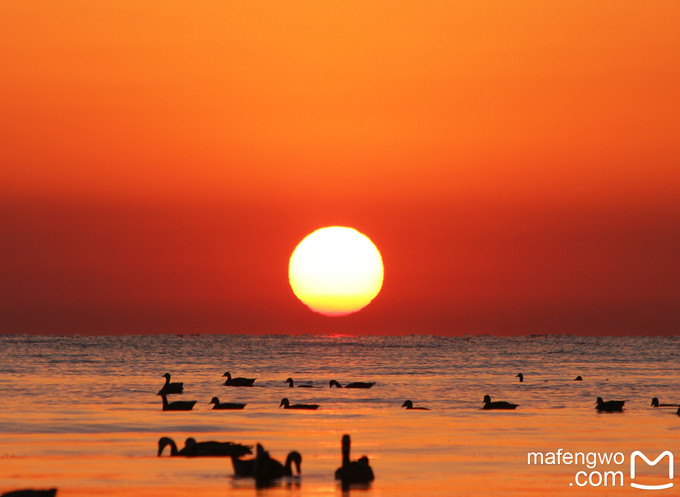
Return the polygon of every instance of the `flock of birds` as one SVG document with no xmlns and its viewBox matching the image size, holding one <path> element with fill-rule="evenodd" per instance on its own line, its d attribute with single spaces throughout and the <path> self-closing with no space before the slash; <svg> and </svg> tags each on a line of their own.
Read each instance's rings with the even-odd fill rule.
<svg viewBox="0 0 680 497">
<path fill-rule="evenodd" d="M 257 443 L 255 456 L 249 459 L 241 458 L 252 453 L 252 447 L 238 443 L 209 441 L 199 442 L 192 438 L 187 438 L 183 448 L 179 449 L 174 441 L 167 437 L 160 437 L 157 455 L 161 456 L 166 447 L 170 446 L 170 456 L 199 457 L 230 457 L 235 476 L 254 478 L 257 486 L 268 486 L 280 478 L 297 476 L 301 475 L 302 455 L 296 451 L 290 451 L 284 463 L 272 458 L 261 444 Z M 374 480 L 374 474 L 366 455 L 352 462 L 350 458 L 350 435 L 344 434 L 341 440 L 342 463 L 335 473 L 335 479 L 340 480 L 344 490 L 353 484 L 368 484 Z M 183 382 L 171 382 L 171 374 L 164 373 L 165 383 L 156 395 L 162 396 L 162 411 L 190 411 L 198 401 L 168 401 L 166 396 L 185 392 Z M 0 497 L 56 497 L 57 488 L 42 490 L 26 489 L 3 493 Z M 595 407 L 598 412 L 622 412 L 626 401 L 618 400 L 604 401 L 602 397 L 597 397 Z M 492 401 L 490 395 L 484 395 L 482 410 L 515 410 L 520 404 L 503 401 Z M 244 387 L 252 387 L 256 378 L 231 377 L 230 372 L 224 372 L 225 386 Z M 210 404 L 214 410 L 240 410 L 245 408 L 246 403 L 228 402 L 221 402 L 218 397 L 213 397 Z M 321 406 L 317 404 L 291 404 L 288 398 L 283 397 L 279 406 L 285 409 L 316 410 Z M 330 380 L 329 387 L 367 389 L 373 387 L 376 382 L 351 382 L 343 386 L 335 380 Z M 657 408 L 678 408 L 676 414 L 680 417 L 680 404 L 660 403 L 658 397 L 653 397 L 650 406 Z M 316 388 L 308 383 L 296 384 L 292 378 L 288 378 L 284 381 L 291 388 Z M 410 410 L 430 410 L 426 407 L 414 406 L 411 400 L 405 400 L 401 407 Z M 524 376 L 521 372 L 516 375 L 520 383 L 524 382 Z M 583 381 L 582 376 L 577 376 L 573 381 Z"/>
<path fill-rule="evenodd" d="M 165 383 L 157 395 L 162 397 L 162 411 L 188 411 L 193 409 L 197 401 L 177 401 L 169 402 L 166 396 L 170 394 L 181 394 L 184 390 L 183 382 L 172 382 L 170 373 L 164 373 Z M 237 387 L 252 387 L 256 378 L 232 377 L 229 371 L 222 376 L 227 378 L 223 385 Z M 240 410 L 245 408 L 246 403 L 226 402 L 221 402 L 218 397 L 213 397 L 210 403 L 214 410 Z M 485 395 L 482 409 L 486 410 L 493 409 L 515 409 L 518 405 L 503 401 L 492 402 L 490 396 Z M 334 379 L 329 381 L 329 387 L 361 389 L 367 389 L 373 387 L 376 382 L 350 382 L 344 386 Z M 310 410 L 319 410 L 320 404 L 291 404 L 289 398 L 283 397 L 279 405 L 285 409 Z M 295 381 L 290 377 L 283 381 L 291 388 L 315 388 L 312 384 L 306 383 L 295 385 Z M 411 400 L 405 400 L 401 407 L 411 410 L 430 410 L 426 407 L 415 407 Z M 520 381 L 524 380 L 520 372 Z"/>
<path fill-rule="evenodd" d="M 290 451 L 284 464 L 272 457 L 261 444 L 257 443 L 255 456 L 249 459 L 242 459 L 245 455 L 252 454 L 252 447 L 238 443 L 209 441 L 199 442 L 192 438 L 187 438 L 183 448 L 179 450 L 172 438 L 160 437 L 158 444 L 158 456 L 162 455 L 166 447 L 170 446 L 170 456 L 199 457 L 230 457 L 235 476 L 254 478 L 257 487 L 268 486 L 280 478 L 286 477 L 301 476 L 302 455 L 296 451 Z M 344 434 L 341 441 L 342 453 L 342 465 L 335 471 L 335 477 L 346 488 L 353 484 L 367 484 L 374 480 L 374 474 L 366 455 L 355 461 L 350 460 L 350 435 Z M 157 395 L 162 396 L 162 411 L 190 411 L 198 401 L 168 401 L 167 396 L 171 394 L 183 394 L 184 386 L 182 382 L 172 382 L 170 373 L 164 373 L 165 383 Z M 225 386 L 242 387 L 252 387 L 256 378 L 232 377 L 230 372 L 224 372 Z M 245 408 L 247 403 L 221 402 L 218 397 L 213 397 L 210 403 L 216 410 L 239 410 Z M 352 382 L 343 386 L 337 380 L 330 380 L 329 387 L 366 389 L 374 386 L 376 382 Z M 288 398 L 283 397 L 279 406 L 285 409 L 314 410 L 319 408 L 319 404 L 291 404 Z M 288 378 L 284 381 L 291 388 L 315 388 L 310 384 L 306 383 L 295 385 L 293 378 Z M 409 409 L 426 409 L 414 407 L 409 399 L 403 405 Z"/>
<path fill-rule="evenodd" d="M 167 380 L 157 394 L 162 397 L 162 411 L 190 411 L 196 405 L 197 401 L 168 401 L 167 396 L 171 394 L 181 394 L 185 391 L 183 382 L 172 382 L 170 373 L 166 373 L 162 375 Z M 232 377 L 230 372 L 225 372 L 223 376 L 227 378 L 223 384 L 226 386 L 241 387 L 252 387 L 256 378 Z M 210 402 L 213 410 L 239 410 L 244 409 L 247 403 L 232 402 L 221 402 L 218 397 L 213 397 Z M 334 388 L 368 389 L 375 385 L 375 382 L 353 382 L 343 385 L 335 380 L 329 380 L 329 387 Z M 279 406 L 285 409 L 315 410 L 321 407 L 317 404 L 291 404 L 288 398 L 283 397 Z M 296 385 L 294 380 L 289 377 L 284 381 L 291 388 L 315 388 L 312 384 L 306 383 Z M 406 407 L 410 409 L 413 408 L 410 401 L 406 401 L 405 407 L 407 403 L 412 407 Z"/>
<path fill-rule="evenodd" d="M 160 437 L 158 444 L 158 456 L 162 455 L 165 447 L 170 446 L 170 455 L 188 457 L 230 457 L 235 476 L 253 478 L 257 487 L 267 487 L 283 477 L 300 477 L 301 471 L 302 455 L 296 451 L 289 452 L 284 464 L 272 457 L 261 444 L 257 443 L 255 456 L 248 459 L 241 458 L 248 454 L 252 454 L 252 447 L 234 442 L 220 442 L 212 441 L 198 442 L 192 438 L 186 439 L 184 448 L 179 450 L 173 440 L 167 437 Z M 341 465 L 335 472 L 335 479 L 340 481 L 344 490 L 355 484 L 366 485 L 374 481 L 374 474 L 366 455 L 353 462 L 350 457 L 350 435 L 344 434 L 341 440 Z M 42 490 L 26 489 L 4 493 L 1 497 L 55 497 L 57 489 Z"/>
<path fill-rule="evenodd" d="M 166 382 L 158 393 L 162 398 L 162 411 L 185 411 L 192 410 L 197 401 L 176 401 L 170 402 L 166 399 L 168 394 L 178 394 L 183 393 L 183 382 L 172 382 L 170 373 L 164 373 Z M 622 412 L 626 401 L 614 400 L 603 401 L 602 397 L 597 397 L 595 407 L 598 412 Z M 492 401 L 490 395 L 484 395 L 482 410 L 515 410 L 520 404 L 503 401 Z M 238 387 L 252 387 L 256 378 L 232 377 L 229 371 L 222 376 L 227 378 L 223 385 Z M 226 402 L 220 402 L 219 397 L 213 397 L 210 403 L 216 410 L 237 410 L 245 408 L 246 403 Z M 288 398 L 284 396 L 278 406 L 287 409 L 310 410 L 319 410 L 320 404 L 291 404 Z M 351 382 L 344 386 L 335 380 L 329 380 L 329 387 L 367 389 L 373 387 L 376 382 Z M 312 384 L 306 383 L 296 385 L 294 380 L 290 377 L 283 381 L 291 388 L 315 388 Z M 426 407 L 414 406 L 412 400 L 405 400 L 401 407 L 410 410 L 431 410 Z M 654 407 L 678 407 L 677 414 L 680 416 L 680 404 L 660 404 L 658 398 L 654 397 L 651 404 Z M 516 375 L 520 383 L 524 382 L 524 376 L 521 372 Z M 573 381 L 583 381 L 582 376 L 578 375 Z"/>
<path fill-rule="evenodd" d="M 198 442 L 192 438 L 187 438 L 184 447 L 178 450 L 177 446 L 173 440 L 167 437 L 161 437 L 158 442 L 158 457 L 162 455 L 166 447 L 170 446 L 170 456 L 197 457 L 230 457 L 234 473 L 237 477 L 248 477 L 254 479 L 258 487 L 269 486 L 278 479 L 285 477 L 299 477 L 301 473 L 302 455 L 297 451 L 289 451 L 284 464 L 272 457 L 260 443 L 256 444 L 256 452 L 254 457 L 246 459 L 241 458 L 252 453 L 252 446 L 231 442 L 220 442 L 212 441 Z M 368 484 L 374 480 L 374 473 L 370 466 L 368 457 L 364 455 L 356 461 L 350 460 L 350 435 L 344 434 L 341 440 L 342 463 L 335 473 L 335 477 L 345 487 L 355 484 Z"/>
<path fill-rule="evenodd" d="M 163 436 L 158 443 L 158 456 L 162 455 L 165 447 L 170 446 L 170 455 L 190 457 L 205 456 L 226 456 L 231 457 L 234 474 L 241 477 L 253 477 L 258 486 L 270 485 L 272 481 L 285 477 L 299 476 L 301 472 L 302 455 L 296 451 L 290 451 L 284 464 L 271 457 L 261 444 L 257 443 L 255 456 L 249 459 L 243 459 L 245 455 L 252 454 L 252 447 L 232 442 L 197 442 L 192 438 L 187 438 L 184 449 L 178 450 L 173 440 Z M 343 435 L 341 443 L 342 449 L 342 465 L 335 471 L 335 478 L 341 481 L 344 487 L 356 483 L 368 484 L 375 479 L 367 455 L 355 461 L 350 461 L 350 435 Z M 183 383 L 171 383 L 170 373 L 165 373 L 166 382 L 159 393 L 163 398 L 163 410 L 191 410 L 197 401 L 187 401 L 168 402 L 166 396 L 171 393 L 183 393 Z M 622 412 L 626 401 L 614 400 L 605 401 L 598 396 L 595 406 L 598 412 Z M 505 401 L 492 401 L 490 395 L 484 395 L 482 410 L 513 410 L 520 405 Z M 232 377 L 227 371 L 223 376 L 227 378 L 223 385 L 229 386 L 246 387 L 254 386 L 255 378 Z M 288 409 L 315 410 L 319 408 L 319 404 L 291 404 L 288 398 L 283 398 L 279 406 Z M 343 386 L 335 380 L 330 380 L 329 386 L 339 388 L 359 388 L 366 389 L 374 386 L 376 382 L 353 382 Z M 215 396 L 211 402 L 213 409 L 244 409 L 245 403 L 222 403 Z M 291 388 L 315 388 L 309 383 L 296 384 L 292 378 L 288 378 L 284 381 Z M 430 410 L 426 407 L 415 406 L 411 400 L 405 400 L 401 407 L 410 410 Z M 680 416 L 680 404 L 661 404 L 657 398 L 653 398 L 651 405 L 655 407 L 677 407 Z M 524 382 L 524 373 L 517 373 L 518 382 Z M 583 381 L 582 376 L 577 376 L 573 381 Z"/>
<path fill-rule="evenodd" d="M 625 401 L 619 400 L 614 400 L 604 401 L 601 396 L 596 398 L 596 410 L 599 412 L 623 412 L 623 408 L 625 404 Z M 661 404 L 656 396 L 651 401 L 651 407 L 669 407 L 678 408 L 676 414 L 680 417 L 680 404 Z M 495 407 L 499 409 L 513 409 L 517 407 L 515 404 L 501 403 L 506 405 L 506 407 Z M 521 384 L 524 380 L 524 376 L 520 371 L 516 376 Z M 580 375 L 573 379 L 576 381 L 584 381 Z M 485 405 L 486 407 L 486 402 L 488 395 L 485 398 Z"/>
</svg>

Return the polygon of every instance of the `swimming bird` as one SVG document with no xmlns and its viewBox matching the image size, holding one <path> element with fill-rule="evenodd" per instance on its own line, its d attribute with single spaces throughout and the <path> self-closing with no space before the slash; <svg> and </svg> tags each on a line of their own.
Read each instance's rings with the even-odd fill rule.
<svg viewBox="0 0 680 497">
<path fill-rule="evenodd" d="M 265 451 L 261 444 L 257 444 L 255 461 L 253 468 L 253 475 L 258 486 L 267 485 L 272 481 L 287 476 L 293 476 L 292 464 L 294 463 L 298 474 L 300 476 L 301 455 L 296 451 L 291 451 L 287 456 L 285 466 L 270 456 L 269 452 Z"/>
<path fill-rule="evenodd" d="M 414 407 L 412 401 L 410 400 L 406 400 L 402 405 L 401 407 L 406 407 L 407 410 L 430 410 L 429 408 L 423 407 Z"/>
<path fill-rule="evenodd" d="M 232 456 L 232 465 L 234 472 L 235 476 L 248 477 L 253 477 L 256 458 L 246 459 L 242 459 Z"/>
<path fill-rule="evenodd" d="M 680 404 L 660 404 L 658 398 L 654 397 L 651 402 L 651 406 L 654 407 L 680 407 Z"/>
<path fill-rule="evenodd" d="M 183 382 L 170 382 L 171 375 L 168 373 L 163 374 L 165 375 L 161 375 L 166 379 L 165 383 L 161 389 L 163 391 L 167 394 L 179 394 L 183 393 Z"/>
<path fill-rule="evenodd" d="M 517 378 L 518 376 L 520 384 L 522 381 L 523 383 L 524 376 L 521 372 L 517 374 L 516 376 Z"/>
<path fill-rule="evenodd" d="M 301 475 L 301 464 L 302 458 L 299 452 L 295 451 L 291 451 L 287 456 L 285 465 L 270 457 L 268 452 L 263 449 L 262 445 L 258 443 L 256 449 L 256 457 L 249 459 L 241 459 L 232 455 L 232 464 L 235 476 L 246 477 L 254 477 L 257 481 L 258 485 L 265 485 L 273 480 L 286 476 L 293 476 L 293 464 L 295 464 L 297 475 Z"/>
<path fill-rule="evenodd" d="M 187 411 L 192 410 L 197 401 L 178 401 L 168 402 L 166 394 L 163 390 L 160 390 L 157 395 L 161 396 L 163 405 L 162 408 L 163 411 Z"/>
<path fill-rule="evenodd" d="M 246 387 L 251 387 L 256 379 L 254 378 L 248 378 L 240 377 L 232 378 L 230 372 L 225 372 L 223 376 L 228 378 L 224 383 L 225 386 Z"/>
<path fill-rule="evenodd" d="M 484 404 L 482 408 L 484 410 L 514 410 L 519 404 L 510 403 L 505 401 L 497 401 L 491 402 L 491 399 L 489 395 L 484 395 Z"/>
<path fill-rule="evenodd" d="M 284 409 L 290 409 L 311 410 L 315 410 L 319 408 L 319 404 L 290 404 L 288 398 L 283 398 L 280 403 L 279 407 L 284 407 Z"/>
<path fill-rule="evenodd" d="M 16 490 L 4 493 L 0 497 L 55 497 L 57 492 L 56 487 L 51 489 L 42 490 L 36 489 L 28 489 Z"/>
<path fill-rule="evenodd" d="M 342 438 L 342 466 L 336 470 L 334 479 L 341 480 L 344 488 L 354 483 L 369 483 L 374 480 L 374 474 L 372 468 L 370 467 L 368 457 L 364 456 L 356 461 L 350 461 L 350 447 L 351 443 L 349 434 L 345 434 Z"/>
<path fill-rule="evenodd" d="M 344 388 L 371 388 L 376 382 L 353 382 L 344 386 Z M 338 388 L 343 388 L 341 384 L 335 380 L 330 380 L 329 385 L 331 388 L 335 385 Z"/>
<path fill-rule="evenodd" d="M 158 451 L 157 456 L 161 456 L 166 446 L 170 445 L 170 456 L 199 457 L 210 457 L 227 456 L 240 457 L 244 455 L 252 453 L 251 447 L 233 442 L 218 442 L 214 441 L 198 442 L 192 438 L 186 438 L 184 449 L 178 450 L 174 441 L 168 437 L 160 437 L 158 444 Z"/>
<path fill-rule="evenodd" d="M 583 381 L 582 375 L 581 377 L 580 375 L 578 376 L 573 380 L 576 381 Z"/>
<path fill-rule="evenodd" d="M 611 400 L 606 402 L 600 397 L 598 397 L 596 403 L 596 409 L 600 412 L 622 412 L 625 401 Z"/>
<path fill-rule="evenodd" d="M 313 388 L 313 385 L 308 384 L 304 384 L 300 385 L 301 384 L 295 385 L 294 386 L 294 381 L 293 379 L 289 377 L 283 382 L 287 382 L 289 387 L 292 388 L 295 386 L 296 386 L 299 388 Z"/>
<path fill-rule="evenodd" d="M 244 403 L 220 402 L 217 397 L 213 397 L 209 404 L 214 404 L 212 410 L 242 410 L 248 404 Z"/>
</svg>

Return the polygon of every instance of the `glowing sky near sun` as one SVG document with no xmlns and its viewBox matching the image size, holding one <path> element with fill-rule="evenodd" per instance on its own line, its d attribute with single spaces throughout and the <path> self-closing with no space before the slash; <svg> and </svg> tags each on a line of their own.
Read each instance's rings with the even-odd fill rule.
<svg viewBox="0 0 680 497">
<path fill-rule="evenodd" d="M 676 333 L 679 325 L 680 181 L 680 39 L 678 2 L 501 1 L 496 0 L 412 2 L 208 1 L 193 6 L 163 2 L 26 2 L 10 0 L 1 5 L 0 152 L 0 332 L 206 332 L 551 333 Z M 391 281 L 365 310 L 334 321 L 300 307 L 287 282 L 288 258 L 301 239 L 319 226 L 352 226 L 369 235 L 381 250 Z"/>
</svg>

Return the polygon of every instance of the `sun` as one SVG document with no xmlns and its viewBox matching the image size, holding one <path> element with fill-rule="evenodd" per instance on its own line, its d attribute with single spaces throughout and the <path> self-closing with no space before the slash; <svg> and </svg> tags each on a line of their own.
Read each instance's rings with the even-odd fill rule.
<svg viewBox="0 0 680 497">
<path fill-rule="evenodd" d="M 381 254 L 371 240 L 365 235 L 350 227 L 332 226 L 319 229 L 306 236 L 297 246 L 290 257 L 289 268 L 289 283 L 296 297 L 314 311 L 329 316 L 342 316 L 358 311 L 370 303 L 378 294 L 382 288 L 384 271 Z"/>
</svg>

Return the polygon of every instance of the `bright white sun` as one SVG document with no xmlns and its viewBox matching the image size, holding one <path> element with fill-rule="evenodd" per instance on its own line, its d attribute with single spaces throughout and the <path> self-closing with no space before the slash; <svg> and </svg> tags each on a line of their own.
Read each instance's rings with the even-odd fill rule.
<svg viewBox="0 0 680 497">
<path fill-rule="evenodd" d="M 331 226 L 314 231 L 303 239 L 292 253 L 289 264 L 289 281 L 294 294 L 312 310 L 330 316 L 346 315 L 358 311 L 370 303 L 378 294 L 382 287 L 384 271 L 380 252 L 368 237 L 354 229 L 347 227 Z"/>
</svg>

